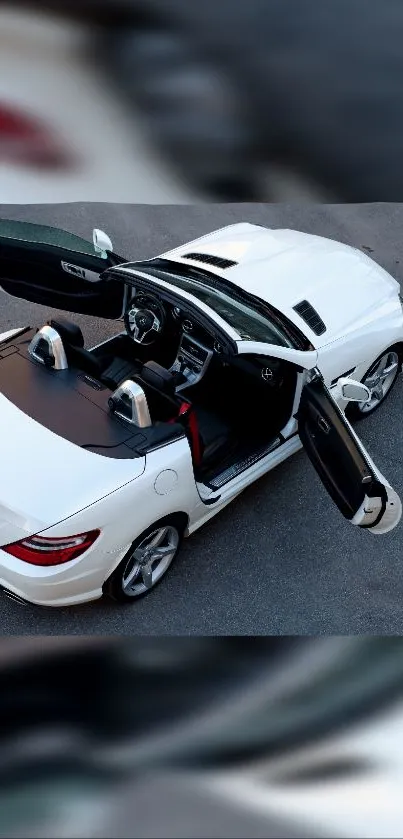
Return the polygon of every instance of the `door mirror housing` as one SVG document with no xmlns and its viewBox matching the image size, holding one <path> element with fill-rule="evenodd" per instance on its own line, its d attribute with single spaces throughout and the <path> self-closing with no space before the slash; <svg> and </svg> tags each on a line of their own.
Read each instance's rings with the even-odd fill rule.
<svg viewBox="0 0 403 839">
<path fill-rule="evenodd" d="M 348 378 L 342 378 L 337 381 L 341 392 L 342 398 L 348 401 L 355 402 L 368 402 L 371 397 L 371 393 L 368 387 L 362 383 Z"/>
<path fill-rule="evenodd" d="M 109 236 L 103 231 L 99 229 L 94 229 L 93 234 L 93 239 L 94 247 L 97 253 L 105 254 L 107 252 L 113 252 L 113 244 Z"/>
</svg>

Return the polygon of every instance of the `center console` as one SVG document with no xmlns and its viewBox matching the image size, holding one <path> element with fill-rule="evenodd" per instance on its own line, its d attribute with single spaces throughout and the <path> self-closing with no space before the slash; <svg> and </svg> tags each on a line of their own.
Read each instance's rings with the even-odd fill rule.
<svg viewBox="0 0 403 839">
<path fill-rule="evenodd" d="M 185 381 L 176 388 L 177 392 L 181 390 L 197 383 L 202 378 L 205 373 L 213 355 L 213 351 L 209 349 L 192 337 L 183 333 L 176 360 L 171 368 L 171 372 L 180 373 L 185 377 Z"/>
</svg>

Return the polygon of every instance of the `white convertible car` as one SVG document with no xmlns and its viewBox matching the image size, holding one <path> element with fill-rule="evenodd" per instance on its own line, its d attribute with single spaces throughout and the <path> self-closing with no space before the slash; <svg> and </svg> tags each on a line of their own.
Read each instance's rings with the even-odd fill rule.
<svg viewBox="0 0 403 839">
<path fill-rule="evenodd" d="M 92 243 L 57 229 L 2 219 L 0 223 L 0 284 L 6 293 L 60 310 L 124 321 L 125 329 L 96 347 L 85 349 L 81 328 L 61 317 L 38 328 L 22 327 L 0 335 L 0 448 L 1 456 L 0 535 L 0 586 L 9 597 L 42 605 L 62 606 L 95 600 L 105 592 L 121 602 L 130 602 L 150 591 L 169 569 L 184 536 L 190 535 L 253 482 L 303 446 L 331 498 L 349 523 L 382 535 L 397 526 L 402 510 L 400 498 L 381 474 L 344 415 L 367 416 L 381 404 L 396 381 L 403 361 L 403 314 L 398 283 L 364 253 L 336 242 L 291 230 L 274 230 L 246 223 L 231 225 L 148 261 L 128 262 L 114 252 L 109 236 L 95 229 Z"/>
</svg>

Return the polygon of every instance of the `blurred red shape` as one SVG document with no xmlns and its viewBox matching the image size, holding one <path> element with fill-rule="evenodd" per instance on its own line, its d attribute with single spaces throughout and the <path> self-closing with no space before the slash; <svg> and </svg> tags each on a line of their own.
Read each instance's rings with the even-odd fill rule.
<svg viewBox="0 0 403 839">
<path fill-rule="evenodd" d="M 44 125 L 41 121 L 13 107 L 0 103 L 0 162 L 5 161 L 43 169 L 72 169 L 76 161 L 72 154 L 55 135 L 48 126 Z"/>
</svg>

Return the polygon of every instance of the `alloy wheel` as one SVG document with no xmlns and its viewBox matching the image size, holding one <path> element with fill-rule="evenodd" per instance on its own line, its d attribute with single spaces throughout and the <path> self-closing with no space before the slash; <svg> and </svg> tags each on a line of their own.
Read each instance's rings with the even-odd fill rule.
<svg viewBox="0 0 403 839">
<path fill-rule="evenodd" d="M 122 589 L 124 594 L 129 597 L 137 597 L 154 587 L 168 569 L 177 553 L 180 537 L 178 530 L 173 525 L 168 525 L 157 528 L 149 534 L 134 548 L 132 553 L 129 557 L 122 578 Z"/>
<path fill-rule="evenodd" d="M 370 399 L 366 402 L 359 403 L 358 406 L 360 413 L 367 414 L 373 411 L 386 397 L 393 385 L 399 372 L 400 363 L 398 353 L 394 350 L 390 350 L 381 356 L 370 369 L 363 380 L 363 382 L 369 389 L 371 393 Z"/>
</svg>

